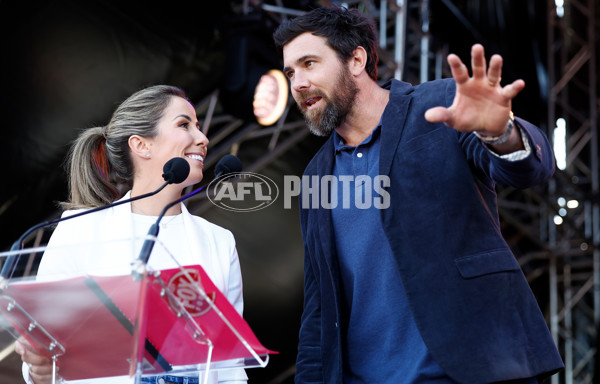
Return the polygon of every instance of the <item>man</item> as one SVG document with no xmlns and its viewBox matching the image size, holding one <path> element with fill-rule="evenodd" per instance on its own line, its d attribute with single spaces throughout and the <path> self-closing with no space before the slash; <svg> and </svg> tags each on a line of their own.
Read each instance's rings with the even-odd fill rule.
<svg viewBox="0 0 600 384">
<path fill-rule="evenodd" d="M 535 383 L 564 367 L 535 299 L 515 259 L 501 235 L 494 186 L 498 182 L 524 188 L 546 181 L 555 170 L 549 143 L 538 128 L 511 115 L 511 100 L 525 87 L 522 79 L 500 87 L 502 57 L 494 55 L 487 66 L 482 45 L 472 46 L 472 78 L 457 55 L 447 56 L 453 78 L 415 86 L 394 80 L 381 87 L 376 82 L 376 36 L 372 23 L 357 11 L 337 7 L 317 9 L 282 24 L 274 34 L 275 44 L 283 50 L 284 68 L 295 99 L 312 133 L 331 136 L 306 168 L 302 193 L 313 193 L 322 184 L 317 180 L 338 180 L 338 196 L 328 196 L 330 204 L 305 205 L 313 200 L 301 198 L 301 225 L 305 248 L 305 295 L 297 362 L 296 383 L 485 383 L 490 382 Z M 369 205 L 364 198 L 378 193 L 380 199 Z M 373 180 L 384 180 L 379 191 Z"/>
</svg>

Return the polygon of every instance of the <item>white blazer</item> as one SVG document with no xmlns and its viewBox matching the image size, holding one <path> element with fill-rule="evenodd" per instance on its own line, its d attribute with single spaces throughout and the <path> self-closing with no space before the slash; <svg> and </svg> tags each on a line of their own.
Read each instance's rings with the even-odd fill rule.
<svg viewBox="0 0 600 384">
<path fill-rule="evenodd" d="M 131 212 L 131 203 L 125 203 L 118 206 L 61 222 L 53 232 L 39 266 L 37 280 L 52 280 L 84 275 L 126 275 L 131 273 L 131 262 L 137 258 L 150 225 L 156 221 L 156 217 L 136 215 Z M 231 232 L 204 219 L 190 214 L 186 207 L 182 204 L 182 215 L 162 217 L 159 233 L 148 263 L 149 268 L 156 270 L 188 265 L 201 265 L 214 283 L 241 315 L 243 311 L 242 276 L 234 238 Z M 210 372 L 209 383 L 247 383 L 247 376 L 242 368 Z M 128 377 L 101 379 L 102 383 L 118 384 L 132 382 Z M 25 382 L 32 383 L 29 377 L 28 367 L 24 363 L 23 368 Z M 63 212 L 63 217 L 78 213 L 83 210 L 72 210 Z M 130 195 L 129 191 L 122 199 L 128 199 Z"/>
</svg>

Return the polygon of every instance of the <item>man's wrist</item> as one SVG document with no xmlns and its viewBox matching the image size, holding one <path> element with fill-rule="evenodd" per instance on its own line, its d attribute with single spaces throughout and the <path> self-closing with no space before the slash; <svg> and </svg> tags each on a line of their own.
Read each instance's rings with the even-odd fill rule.
<svg viewBox="0 0 600 384">
<path fill-rule="evenodd" d="M 506 142 L 510 136 L 515 125 L 513 112 L 511 110 L 510 114 L 506 129 L 502 135 L 494 137 L 484 136 L 475 131 L 474 133 L 480 140 L 486 144 L 491 145 L 497 145 L 502 144 Z"/>
</svg>

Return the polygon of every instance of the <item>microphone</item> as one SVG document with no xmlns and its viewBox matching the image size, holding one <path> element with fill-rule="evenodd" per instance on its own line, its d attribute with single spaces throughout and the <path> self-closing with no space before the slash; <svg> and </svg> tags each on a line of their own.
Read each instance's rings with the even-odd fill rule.
<svg viewBox="0 0 600 384">
<path fill-rule="evenodd" d="M 163 208 L 156 221 L 150 228 L 147 235 L 148 238 L 144 241 L 143 245 L 137 260 L 133 262 L 132 274 L 139 279 L 142 275 L 147 264 L 157 236 L 159 231 L 159 224 L 167 210 L 202 191 L 205 187 L 205 185 L 195 190 L 168 204 Z M 228 154 L 222 157 L 215 166 L 215 179 L 230 173 L 240 172 L 242 168 L 242 164 L 240 159 L 233 155 Z"/>
<path fill-rule="evenodd" d="M 231 173 L 240 172 L 242 168 L 242 164 L 240 159 L 233 155 L 229 154 L 224 156 L 219 160 L 215 166 L 215 178 L 219 178 L 223 175 Z"/>
<path fill-rule="evenodd" d="M 13 244 L 10 251 L 17 251 L 23 249 L 25 241 L 29 235 L 38 230 L 58 223 L 67 220 L 113 207 L 155 195 L 170 184 L 179 184 L 186 180 L 190 171 L 189 163 L 185 159 L 180 157 L 176 157 L 171 159 L 164 164 L 162 177 L 166 181 L 157 190 L 144 194 L 110 204 L 87 210 L 70 216 L 62 217 L 52 220 L 43 222 L 33 226 L 23 233 Z M 18 263 L 20 255 L 12 255 L 7 258 L 0 272 L 0 278 L 11 278 L 15 268 Z"/>
<path fill-rule="evenodd" d="M 166 183 L 161 186 L 154 194 L 161 190 L 168 184 L 179 184 L 186 180 L 189 175 L 190 169 L 189 163 L 183 158 L 179 157 L 175 157 L 165 163 L 163 167 L 163 172 L 162 176 Z"/>
</svg>

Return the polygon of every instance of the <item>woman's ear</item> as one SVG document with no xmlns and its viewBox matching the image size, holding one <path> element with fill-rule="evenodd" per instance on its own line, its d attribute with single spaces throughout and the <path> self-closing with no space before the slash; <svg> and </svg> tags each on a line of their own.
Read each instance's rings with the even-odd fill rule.
<svg viewBox="0 0 600 384">
<path fill-rule="evenodd" d="M 129 137 L 128 142 L 129 147 L 133 156 L 146 159 L 151 157 L 150 148 L 148 144 L 146 139 L 138 135 L 133 135 Z"/>
<path fill-rule="evenodd" d="M 358 46 L 358 47 L 354 49 L 352 57 L 350 59 L 350 71 L 354 76 L 358 76 L 361 72 L 365 70 L 367 59 L 367 52 L 362 46 Z"/>
</svg>

